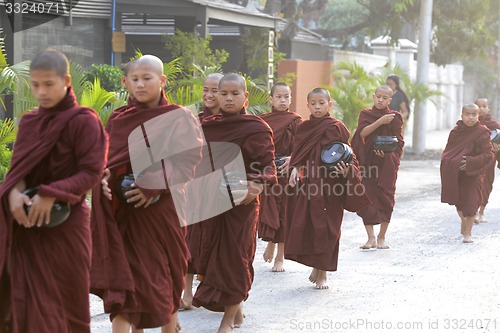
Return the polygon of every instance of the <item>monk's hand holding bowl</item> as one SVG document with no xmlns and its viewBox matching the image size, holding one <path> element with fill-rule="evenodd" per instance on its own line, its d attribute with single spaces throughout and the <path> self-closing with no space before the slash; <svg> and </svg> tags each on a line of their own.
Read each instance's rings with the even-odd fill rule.
<svg viewBox="0 0 500 333">
<path fill-rule="evenodd" d="M 336 167 L 335 168 L 334 173 L 337 175 L 343 175 L 343 176 L 347 175 L 349 168 L 349 164 L 343 161 L 339 163 L 338 163 Z"/>
<path fill-rule="evenodd" d="M 141 189 L 136 188 L 136 184 L 135 183 L 131 186 L 135 188 L 129 191 L 125 192 L 125 196 L 128 198 L 127 201 L 128 203 L 132 203 L 136 202 L 137 203 L 133 206 L 136 208 L 143 206 L 146 208 L 150 205 L 153 199 L 154 198 L 149 198 L 149 199 L 139 190 Z"/>
<path fill-rule="evenodd" d="M 299 170 L 297 168 L 293 168 L 289 179 L 289 185 L 292 187 L 294 187 L 299 179 Z"/>
<path fill-rule="evenodd" d="M 56 197 L 47 197 L 39 196 L 37 193 L 32 199 L 32 204 L 28 216 L 29 221 L 31 226 L 42 227 L 44 223 L 49 225 L 50 221 L 51 211 L 55 201 Z"/>
<path fill-rule="evenodd" d="M 374 150 L 376 156 L 383 158 L 385 155 L 384 151 L 380 150 Z"/>
<path fill-rule="evenodd" d="M 463 156 L 461 163 L 460 168 L 461 171 L 465 171 L 466 167 L 466 156 Z"/>
<path fill-rule="evenodd" d="M 499 152 L 500 150 L 500 145 L 495 143 L 491 144 L 493 145 L 492 151 L 495 153 Z"/>
<path fill-rule="evenodd" d="M 13 188 L 8 197 L 9 203 L 9 208 L 14 218 L 18 224 L 28 228 L 31 227 L 30 222 L 24 208 L 24 205 L 30 206 L 32 203 L 29 197 L 21 192 L 17 188 Z"/>
<path fill-rule="evenodd" d="M 287 174 L 288 173 L 290 164 L 291 156 L 287 156 L 283 158 L 284 163 L 279 167 L 278 166 L 278 171 L 283 174 Z"/>
<path fill-rule="evenodd" d="M 111 173 L 110 175 L 110 171 L 107 167 L 104 171 L 104 173 L 103 177 L 101 181 L 103 195 L 109 200 L 112 200 L 111 188 L 109 187 L 109 183 L 108 183 Z"/>
<path fill-rule="evenodd" d="M 237 205 L 245 205 L 251 203 L 263 190 L 264 186 L 261 184 L 254 181 L 250 181 L 242 180 L 239 182 L 243 185 L 247 185 L 247 193 L 246 197 Z M 234 191 L 232 191 L 233 197 L 240 191 L 238 190 Z"/>
</svg>

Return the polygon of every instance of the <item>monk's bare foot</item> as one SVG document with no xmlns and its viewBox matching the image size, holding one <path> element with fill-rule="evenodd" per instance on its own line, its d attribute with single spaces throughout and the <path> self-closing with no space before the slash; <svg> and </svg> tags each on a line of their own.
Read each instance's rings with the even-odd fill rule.
<svg viewBox="0 0 500 333">
<path fill-rule="evenodd" d="M 314 268 L 313 269 L 309 277 L 309 279 L 312 283 L 316 283 L 318 277 L 319 271 L 318 269 Z"/>
<path fill-rule="evenodd" d="M 179 321 L 177 321 L 175 331 L 177 333 L 181 332 L 182 328 Z"/>
<path fill-rule="evenodd" d="M 480 215 L 477 223 L 487 223 L 487 220 L 484 215 Z"/>
<path fill-rule="evenodd" d="M 326 271 L 320 270 L 318 270 L 318 275 L 315 288 L 318 289 L 328 289 L 329 287 L 327 284 L 327 280 Z"/>
<path fill-rule="evenodd" d="M 383 238 L 378 238 L 377 241 L 377 249 L 389 249 L 389 247 L 387 244 L 386 246 L 385 239 Z"/>
<path fill-rule="evenodd" d="M 265 262 L 271 263 L 274 257 L 275 247 L 276 244 L 270 241 L 269 241 L 263 255 Z"/>
<path fill-rule="evenodd" d="M 180 310 L 192 310 L 193 308 L 192 302 L 193 298 L 193 296 L 184 295 L 182 299 Z"/>
<path fill-rule="evenodd" d="M 473 240 L 471 235 L 464 235 L 463 243 L 473 243 Z"/>
<path fill-rule="evenodd" d="M 233 332 L 233 328 L 232 326 L 221 323 L 221 324 L 217 332 L 218 333 L 229 333 Z"/>
<path fill-rule="evenodd" d="M 234 328 L 239 328 L 242 326 L 245 316 L 243 312 L 243 304 L 241 303 L 235 316 L 234 321 Z"/>
<path fill-rule="evenodd" d="M 285 270 L 283 266 L 284 264 L 283 259 L 279 258 L 280 259 L 276 258 L 274 262 L 274 264 L 272 268 L 272 272 L 284 272 Z"/>
<path fill-rule="evenodd" d="M 367 249 L 376 248 L 377 246 L 377 240 L 376 242 L 375 238 L 369 238 L 367 242 L 364 245 L 360 246 L 360 249 Z"/>
</svg>

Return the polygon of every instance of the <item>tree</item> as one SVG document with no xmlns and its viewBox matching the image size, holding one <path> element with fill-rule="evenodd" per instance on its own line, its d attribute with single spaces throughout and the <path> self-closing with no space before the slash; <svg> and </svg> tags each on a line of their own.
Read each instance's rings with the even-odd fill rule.
<svg viewBox="0 0 500 333">
<path fill-rule="evenodd" d="M 205 66 L 216 66 L 225 63 L 229 55 L 227 51 L 223 50 L 218 50 L 212 51 L 210 47 L 211 36 L 209 36 L 205 39 L 201 37 L 195 37 L 193 32 L 184 32 L 177 29 L 174 35 L 165 35 L 164 38 L 165 47 L 170 53 L 173 58 L 180 58 L 182 70 L 189 75 L 195 72 L 194 64 L 202 67 Z"/>
<path fill-rule="evenodd" d="M 434 2 L 433 11 L 433 29 L 431 61 L 441 65 L 461 60 L 472 59 L 483 55 L 492 47 L 497 35 L 498 27 L 498 0 L 440 0 Z M 413 34 L 403 36 L 409 39 L 416 40 L 420 6 L 420 0 L 356 0 L 356 2 L 343 0 L 330 0 L 320 20 L 321 28 L 314 30 L 327 38 L 340 41 L 347 48 L 346 41 L 360 35 L 375 37 L 382 35 L 389 35 L 394 43 L 401 37 L 405 27 L 409 27 Z"/>
</svg>

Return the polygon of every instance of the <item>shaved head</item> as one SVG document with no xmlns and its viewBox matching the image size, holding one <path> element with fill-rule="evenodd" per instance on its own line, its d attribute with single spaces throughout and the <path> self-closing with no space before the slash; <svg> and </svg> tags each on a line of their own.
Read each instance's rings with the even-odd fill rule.
<svg viewBox="0 0 500 333">
<path fill-rule="evenodd" d="M 223 83 L 230 82 L 234 82 L 238 83 L 238 84 L 243 91 L 245 91 L 247 90 L 246 81 L 244 77 L 236 73 L 230 73 L 225 75 L 220 79 L 219 84 L 219 89 Z"/>
<path fill-rule="evenodd" d="M 220 82 L 223 76 L 223 74 L 217 73 L 211 73 L 205 77 L 204 82 L 212 80 L 215 81 Z"/>
<path fill-rule="evenodd" d="M 462 113 L 464 113 L 465 110 L 474 110 L 479 111 L 479 107 L 475 104 L 471 103 L 464 105 L 462 109 Z"/>
<path fill-rule="evenodd" d="M 162 60 L 155 56 L 151 55 L 144 55 L 139 58 L 133 61 L 133 62 L 130 69 L 133 68 L 145 66 L 148 66 L 153 68 L 154 72 L 161 76 L 162 74 L 163 76 L 163 64 Z"/>
<path fill-rule="evenodd" d="M 30 67 L 30 72 L 37 70 L 54 71 L 58 76 L 63 78 L 69 74 L 69 64 L 68 60 L 65 55 L 61 52 L 54 49 L 48 49 L 41 52 L 36 55 L 31 62 Z"/>
<path fill-rule="evenodd" d="M 377 87 L 375 91 L 375 93 L 376 93 L 381 90 L 387 91 L 391 93 L 392 95 L 393 91 L 392 88 L 390 86 L 386 85 L 382 85 L 378 87 Z"/>
</svg>

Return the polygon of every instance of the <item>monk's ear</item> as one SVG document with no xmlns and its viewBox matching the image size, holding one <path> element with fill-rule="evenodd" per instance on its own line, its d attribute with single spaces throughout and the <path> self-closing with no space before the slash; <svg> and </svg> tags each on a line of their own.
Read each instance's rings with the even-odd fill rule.
<svg viewBox="0 0 500 333">
<path fill-rule="evenodd" d="M 161 82 L 162 86 L 166 86 L 167 82 L 167 77 L 163 74 L 161 77 Z"/>
<path fill-rule="evenodd" d="M 68 74 L 66 74 L 64 78 L 65 83 L 65 87 L 67 88 L 71 86 L 71 76 Z"/>
<path fill-rule="evenodd" d="M 123 74 L 121 78 L 122 87 L 125 88 L 127 87 L 127 79 Z"/>
<path fill-rule="evenodd" d="M 247 90 L 245 93 L 245 100 L 244 107 L 247 108 L 249 104 L 249 99 L 248 101 L 249 93 Z"/>
</svg>

